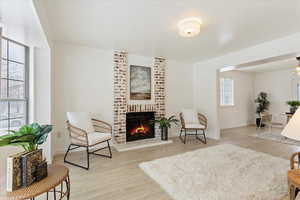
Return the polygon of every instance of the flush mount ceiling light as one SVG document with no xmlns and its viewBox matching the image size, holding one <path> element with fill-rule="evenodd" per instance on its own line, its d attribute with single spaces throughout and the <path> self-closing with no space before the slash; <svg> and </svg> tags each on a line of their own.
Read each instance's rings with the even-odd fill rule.
<svg viewBox="0 0 300 200">
<path fill-rule="evenodd" d="M 199 34 L 202 22 L 199 18 L 191 17 L 193 18 L 187 18 L 182 20 L 178 22 L 179 34 L 184 37 L 193 37 Z"/>
</svg>

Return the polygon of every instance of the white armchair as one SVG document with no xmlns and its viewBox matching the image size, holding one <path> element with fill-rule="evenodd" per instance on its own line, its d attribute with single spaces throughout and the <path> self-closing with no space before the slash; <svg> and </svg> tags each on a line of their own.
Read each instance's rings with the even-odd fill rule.
<svg viewBox="0 0 300 200">
<path fill-rule="evenodd" d="M 89 155 L 92 154 L 105 157 L 112 158 L 112 154 L 109 142 L 112 138 L 112 129 L 111 125 L 107 123 L 100 120 L 94 119 L 90 117 L 89 113 L 83 112 L 67 112 L 67 117 L 68 119 L 67 124 L 67 128 L 69 132 L 70 144 L 66 153 L 64 157 L 64 162 L 88 170 L 89 168 Z M 68 153 L 73 150 L 81 147 L 86 148 L 87 158 L 87 166 L 83 166 L 72 162 L 67 160 Z M 106 141 L 107 146 L 102 148 L 91 151 L 88 148 L 93 147 Z M 105 155 L 97 153 L 96 152 L 107 148 L 109 151 L 109 155 Z"/>
<path fill-rule="evenodd" d="M 180 114 L 181 127 L 180 136 L 179 136 L 183 143 L 185 144 L 186 142 L 186 136 L 189 135 L 195 135 L 196 139 L 197 139 L 206 144 L 207 141 L 206 140 L 205 130 L 207 129 L 207 119 L 203 114 L 199 113 L 195 110 L 191 109 L 183 109 L 181 113 Z M 198 131 L 202 131 L 202 133 L 203 139 L 199 137 L 198 136 Z M 191 134 L 186 132 L 189 131 L 195 131 L 195 134 Z M 184 130 L 184 140 L 182 137 L 182 133 Z"/>
</svg>

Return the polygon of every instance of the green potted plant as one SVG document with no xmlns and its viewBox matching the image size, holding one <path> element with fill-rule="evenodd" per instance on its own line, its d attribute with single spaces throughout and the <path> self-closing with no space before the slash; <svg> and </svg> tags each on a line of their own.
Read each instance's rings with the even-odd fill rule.
<svg viewBox="0 0 300 200">
<path fill-rule="evenodd" d="M 39 145 L 43 144 L 46 140 L 48 135 L 52 130 L 53 126 L 51 125 L 40 125 L 37 123 L 32 123 L 34 124 L 26 125 L 22 126 L 19 130 L 15 131 L 14 130 L 10 130 L 11 134 L 0 136 L 0 147 L 3 146 L 19 146 L 23 148 L 26 152 L 34 151 L 38 149 L 38 145 Z"/>
<path fill-rule="evenodd" d="M 180 121 L 176 119 L 175 115 L 172 116 L 168 118 L 164 117 L 163 117 L 159 119 L 155 120 L 153 120 L 154 123 L 158 123 L 159 125 L 160 130 L 161 128 L 161 139 L 164 140 L 168 140 L 168 128 L 171 128 L 171 124 L 173 123 L 177 124 L 178 121 Z"/>
<path fill-rule="evenodd" d="M 288 103 L 286 104 L 290 106 L 290 113 L 293 114 L 294 114 L 300 105 L 300 101 L 294 100 L 293 101 L 289 101 L 285 102 Z"/>
<path fill-rule="evenodd" d="M 9 177 L 7 183 L 7 191 L 11 192 L 12 191 L 21 187 L 26 187 L 30 185 L 35 182 L 40 180 L 47 176 L 47 161 L 43 160 L 42 149 L 38 149 L 38 146 L 42 144 L 46 141 L 48 135 L 52 130 L 52 125 L 39 125 L 40 124 L 36 123 L 31 124 L 22 126 L 19 130 L 11 130 L 9 134 L 0 136 L 0 147 L 5 146 L 18 146 L 22 147 L 26 151 L 11 155 L 7 159 L 7 177 Z"/>
<path fill-rule="evenodd" d="M 258 96 L 255 100 L 255 103 L 257 103 L 256 111 L 257 115 L 256 121 L 256 125 L 259 126 L 260 122 L 261 118 L 260 120 L 260 113 L 267 111 L 269 107 L 270 103 L 268 99 L 267 98 L 268 96 L 266 92 L 260 92 Z"/>
</svg>

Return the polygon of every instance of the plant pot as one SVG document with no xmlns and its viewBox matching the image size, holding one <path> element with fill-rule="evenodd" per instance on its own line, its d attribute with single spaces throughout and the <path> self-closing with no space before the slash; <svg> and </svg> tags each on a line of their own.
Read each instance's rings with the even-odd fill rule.
<svg viewBox="0 0 300 200">
<path fill-rule="evenodd" d="M 261 119 L 262 118 L 256 118 L 256 126 L 259 127 Z"/>
<path fill-rule="evenodd" d="M 168 140 L 168 127 L 164 127 L 162 128 L 161 129 L 161 140 L 165 140 L 164 141 Z"/>
<path fill-rule="evenodd" d="M 256 126 L 259 127 L 260 125 L 261 118 L 256 118 Z M 261 127 L 265 127 L 265 124 L 261 124 Z"/>
<path fill-rule="evenodd" d="M 295 113 L 298 107 L 290 107 L 290 113 L 293 114 Z"/>
</svg>

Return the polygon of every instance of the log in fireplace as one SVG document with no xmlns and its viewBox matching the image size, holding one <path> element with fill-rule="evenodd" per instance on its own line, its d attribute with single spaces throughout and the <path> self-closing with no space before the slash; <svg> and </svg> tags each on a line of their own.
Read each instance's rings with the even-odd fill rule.
<svg viewBox="0 0 300 200">
<path fill-rule="evenodd" d="M 131 112 L 126 114 L 126 140 L 127 142 L 132 141 L 144 139 L 153 138 L 155 137 L 155 124 L 150 122 L 155 119 L 155 113 L 153 112 Z"/>
</svg>

